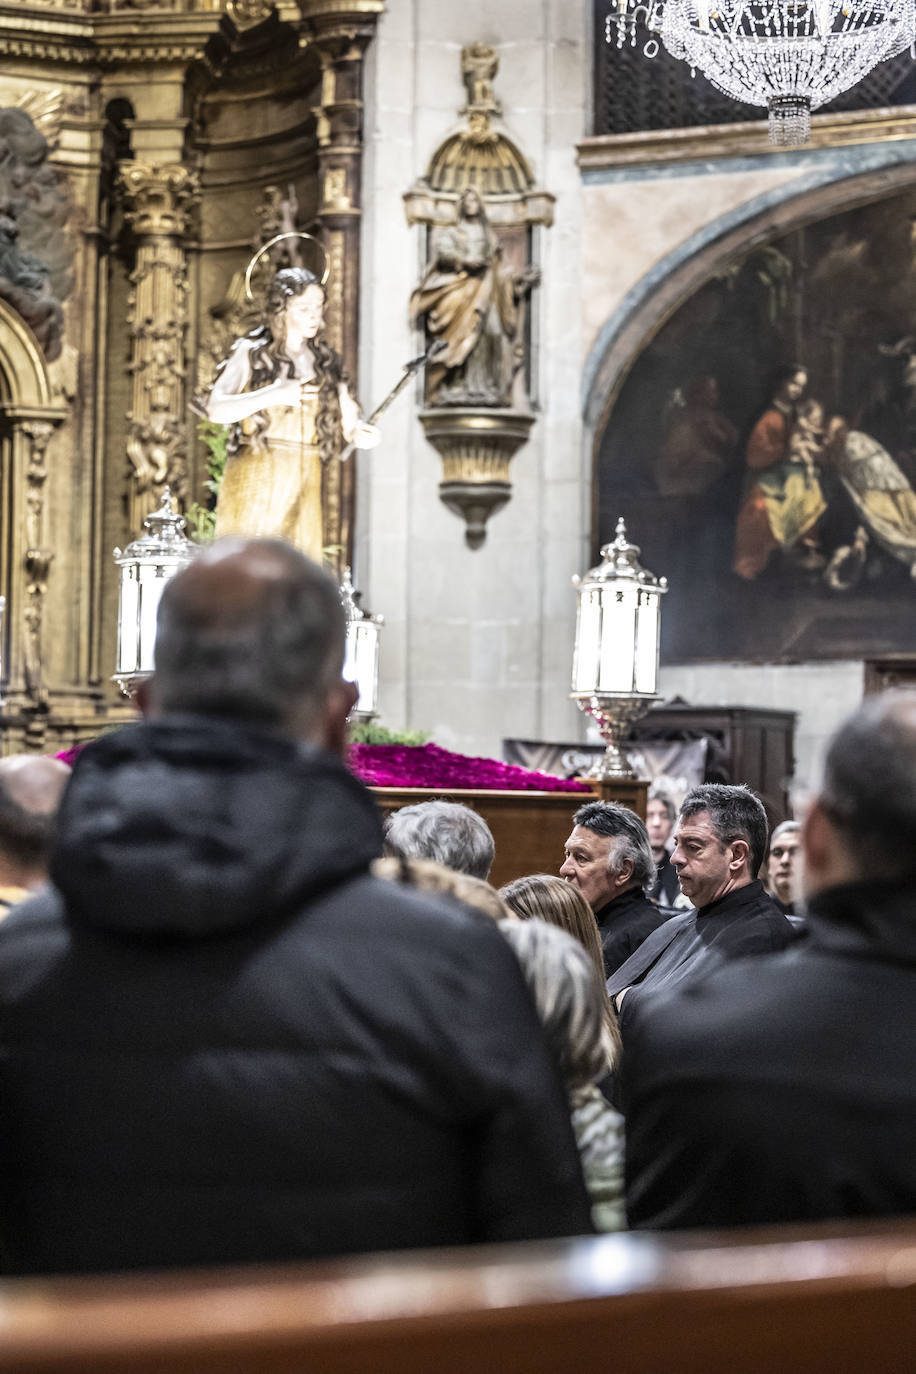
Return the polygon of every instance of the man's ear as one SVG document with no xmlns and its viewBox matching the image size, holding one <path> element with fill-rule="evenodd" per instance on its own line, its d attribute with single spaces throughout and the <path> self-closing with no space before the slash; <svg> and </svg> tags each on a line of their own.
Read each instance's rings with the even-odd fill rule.
<svg viewBox="0 0 916 1374">
<path fill-rule="evenodd" d="M 807 871 L 815 878 L 831 866 L 834 843 L 834 829 L 818 797 L 810 803 L 803 821 L 801 835 L 804 861 Z"/>
<path fill-rule="evenodd" d="M 359 698 L 359 690 L 357 685 L 341 678 L 334 682 L 328 693 L 322 724 L 317 741 L 322 748 L 343 758 L 346 754 L 347 746 L 347 728 L 349 716 Z"/>
<path fill-rule="evenodd" d="M 612 880 L 614 886 L 620 889 L 625 888 L 628 884 L 632 882 L 634 873 L 634 864 L 632 859 L 628 857 L 621 859 L 619 865 L 614 872 Z"/>
<path fill-rule="evenodd" d="M 744 839 L 736 839 L 731 844 L 733 856 L 728 865 L 730 870 L 737 872 L 742 868 L 749 865 L 750 857 L 750 851 L 749 844 Z M 752 874 L 751 877 L 756 877 L 756 874 Z"/>
</svg>

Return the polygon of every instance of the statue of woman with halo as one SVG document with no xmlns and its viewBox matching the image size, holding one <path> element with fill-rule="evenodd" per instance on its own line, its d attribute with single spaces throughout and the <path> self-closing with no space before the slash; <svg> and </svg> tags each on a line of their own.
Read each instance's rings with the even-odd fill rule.
<svg viewBox="0 0 916 1374">
<path fill-rule="evenodd" d="M 266 291 L 265 321 L 236 341 L 218 373 L 206 403 L 207 418 L 230 427 L 227 462 L 217 498 L 215 536 L 233 533 L 284 538 L 319 563 L 323 559 L 322 468 L 340 459 L 347 447 L 370 449 L 380 441 L 378 428 L 364 422 L 360 408 L 350 392 L 339 355 L 327 343 L 323 333 L 326 271 L 321 281 L 306 268 L 290 267 L 277 270 Z M 250 275 L 260 256 L 284 235 L 280 235 L 256 254 L 246 271 L 246 292 L 251 299 Z"/>
</svg>

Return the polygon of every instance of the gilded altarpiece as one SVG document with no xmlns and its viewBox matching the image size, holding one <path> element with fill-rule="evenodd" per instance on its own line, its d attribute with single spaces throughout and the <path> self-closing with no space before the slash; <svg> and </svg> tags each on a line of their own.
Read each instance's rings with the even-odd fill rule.
<svg viewBox="0 0 916 1374">
<path fill-rule="evenodd" d="M 356 386 L 362 126 L 362 63 L 385 0 L 22 0 L 14 19 L 0 16 L 0 391 L 0 595 L 5 597 L 0 685 L 3 751 L 62 749 L 132 715 L 112 684 L 117 630 L 117 578 L 111 550 L 135 537 L 167 482 L 183 504 L 206 503 L 207 450 L 198 436 L 197 398 L 249 307 L 240 288 L 247 262 L 276 228 L 304 229 L 321 239 L 332 268 L 328 299 L 329 336 Z M 343 565 L 353 536 L 353 463 L 327 471 L 323 496 L 324 538 L 333 563 Z"/>
</svg>

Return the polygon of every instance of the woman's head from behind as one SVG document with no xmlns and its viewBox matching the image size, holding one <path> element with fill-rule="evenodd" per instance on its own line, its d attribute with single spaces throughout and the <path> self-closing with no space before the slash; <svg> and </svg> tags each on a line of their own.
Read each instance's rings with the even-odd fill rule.
<svg viewBox="0 0 916 1374">
<path fill-rule="evenodd" d="M 610 1057 L 608 1067 L 613 1067 L 620 1051 L 620 1034 L 615 1015 L 605 988 L 605 970 L 599 931 L 590 905 L 572 884 L 554 875 L 538 874 L 518 879 L 500 889 L 498 893 L 510 910 L 522 921 L 537 919 L 564 930 L 580 943 L 590 959 L 603 1008 L 603 1017 Z"/>
<path fill-rule="evenodd" d="M 586 1087 L 607 1074 L 614 1053 L 605 1019 L 603 989 L 596 979 L 592 962 L 581 944 L 564 931 L 539 919 L 500 921 L 500 929 L 518 958 L 550 1046 L 567 1088 L 572 1090 Z"/>
<path fill-rule="evenodd" d="M 578 890 L 564 879 L 549 874 L 536 874 L 516 880 L 500 889 L 500 895 L 513 912 L 522 920 L 537 918 L 559 927 L 572 935 L 603 965 L 598 930 L 591 907 Z"/>
</svg>

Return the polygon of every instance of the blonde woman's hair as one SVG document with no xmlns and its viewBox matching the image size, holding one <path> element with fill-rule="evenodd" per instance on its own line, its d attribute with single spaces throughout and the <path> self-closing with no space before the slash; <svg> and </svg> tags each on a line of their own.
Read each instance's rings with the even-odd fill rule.
<svg viewBox="0 0 916 1374">
<path fill-rule="evenodd" d="M 565 931 L 538 919 L 500 922 L 500 929 L 518 958 L 552 1051 L 568 1090 L 572 1092 L 593 1084 L 608 1072 L 612 1050 L 605 1025 L 603 1001 L 592 963 L 582 945 Z"/>
<path fill-rule="evenodd" d="M 564 930 L 580 942 L 590 957 L 601 993 L 606 1034 L 611 1047 L 609 1067 L 613 1067 L 619 1058 L 621 1043 L 617 1018 L 606 988 L 606 977 L 600 935 L 591 907 L 578 890 L 564 879 L 549 874 L 538 874 L 516 880 L 500 889 L 499 894 L 511 911 L 521 920 L 539 919 Z"/>
</svg>

